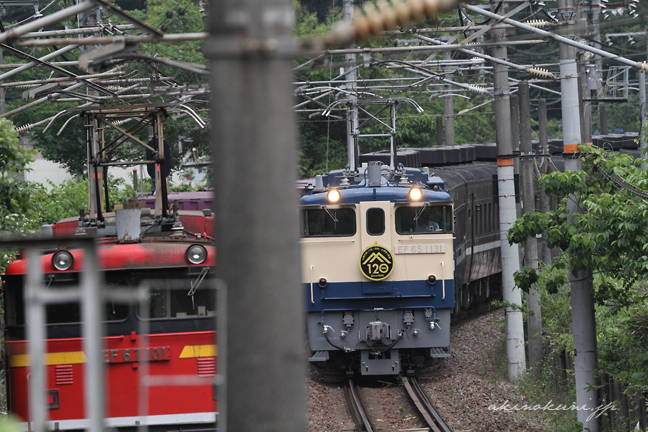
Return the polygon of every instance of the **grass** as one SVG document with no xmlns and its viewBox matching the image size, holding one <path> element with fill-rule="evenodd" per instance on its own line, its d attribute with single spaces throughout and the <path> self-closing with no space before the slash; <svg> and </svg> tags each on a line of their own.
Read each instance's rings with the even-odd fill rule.
<svg viewBox="0 0 648 432">
<path fill-rule="evenodd" d="M 555 407 L 561 404 L 570 407 L 575 400 L 573 389 L 573 376 L 569 377 L 566 386 L 558 380 L 554 374 L 550 362 L 546 362 L 539 376 L 535 377 L 527 372 L 517 381 L 518 395 L 517 400 L 511 400 L 509 404 L 521 406 L 523 405 L 532 406 L 538 405 L 543 407 L 550 403 Z M 529 422 L 536 426 L 539 430 L 560 432 L 579 431 L 575 411 L 545 410 L 523 410 Z M 490 353 L 492 363 L 495 367 L 495 371 L 502 380 L 508 380 L 506 345 L 504 340 L 499 346 Z"/>
<path fill-rule="evenodd" d="M 523 404 L 544 406 L 550 403 L 555 407 L 562 405 L 569 408 L 576 403 L 575 386 L 573 371 L 568 371 L 566 381 L 557 376 L 551 360 L 546 358 L 539 374 L 535 376 L 528 371 L 517 383 L 518 389 L 518 394 L 524 398 Z M 563 432 L 575 431 L 580 432 L 583 428 L 577 420 L 577 412 L 570 410 L 548 410 L 526 411 L 530 423 L 543 425 L 542 430 L 547 431 Z M 628 432 L 627 426 L 621 422 L 610 426 L 606 413 L 599 418 L 600 432 Z"/>
</svg>

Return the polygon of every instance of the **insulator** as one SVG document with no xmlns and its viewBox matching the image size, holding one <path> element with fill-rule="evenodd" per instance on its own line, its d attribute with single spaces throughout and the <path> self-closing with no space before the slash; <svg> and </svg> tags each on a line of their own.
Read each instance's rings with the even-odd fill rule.
<svg viewBox="0 0 648 432">
<path fill-rule="evenodd" d="M 342 22 L 334 27 L 332 31 L 326 37 L 327 44 L 337 46 L 346 45 L 357 39 L 367 39 L 370 35 L 377 34 L 383 31 L 395 29 L 397 25 L 404 26 L 411 21 L 422 21 L 425 17 L 432 18 L 438 14 L 453 9 L 456 4 L 456 0 L 410 0 L 406 3 L 401 0 L 396 0 L 390 5 L 384 0 L 380 0 L 377 8 L 371 3 L 365 3 L 364 13 L 357 6 L 354 10 L 354 23 L 346 23 Z"/>
<path fill-rule="evenodd" d="M 539 68 L 529 68 L 528 71 L 530 73 L 541 78 L 553 79 L 557 79 L 558 77 L 552 73 L 545 69 Z"/>
<path fill-rule="evenodd" d="M 547 21 L 543 20 L 530 20 L 524 23 L 530 26 L 541 29 L 546 27 L 552 24 Z"/>
<path fill-rule="evenodd" d="M 645 61 L 641 62 L 638 62 L 636 65 L 637 68 L 645 72 L 648 71 L 648 63 Z"/>
<path fill-rule="evenodd" d="M 483 94 L 488 94 L 488 91 L 485 89 L 475 85 L 469 84 L 468 86 L 468 90 L 476 93 Z"/>
<path fill-rule="evenodd" d="M 15 129 L 17 133 L 21 133 L 26 132 L 32 129 L 33 125 L 34 124 L 27 124 L 15 128 Z"/>
</svg>

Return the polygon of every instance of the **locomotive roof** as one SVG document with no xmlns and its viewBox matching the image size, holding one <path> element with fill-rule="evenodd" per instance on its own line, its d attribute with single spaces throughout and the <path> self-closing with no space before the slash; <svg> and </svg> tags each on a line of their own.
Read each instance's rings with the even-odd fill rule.
<svg viewBox="0 0 648 432">
<path fill-rule="evenodd" d="M 452 201 L 450 195 L 445 191 L 438 191 L 422 188 L 423 196 L 420 201 L 412 201 L 409 196 L 410 187 L 401 187 L 395 186 L 382 187 L 354 187 L 346 189 L 338 189 L 341 196 L 339 201 L 334 205 L 345 205 L 356 204 L 366 201 L 386 201 L 398 203 L 450 202 Z M 316 193 L 312 195 L 306 195 L 301 198 L 300 205 L 307 206 L 330 205 L 326 193 Z"/>
</svg>

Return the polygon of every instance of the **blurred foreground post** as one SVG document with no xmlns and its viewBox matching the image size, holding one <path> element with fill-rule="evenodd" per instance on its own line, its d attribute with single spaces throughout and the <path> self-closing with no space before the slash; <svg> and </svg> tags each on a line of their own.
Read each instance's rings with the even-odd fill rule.
<svg viewBox="0 0 648 432">
<path fill-rule="evenodd" d="M 217 276 L 226 283 L 226 301 L 219 293 L 218 342 L 219 391 L 218 431 L 242 432 L 251 431 L 304 431 L 306 427 L 304 336 L 304 303 L 298 275 L 298 223 L 295 185 L 296 175 L 296 131 L 292 108 L 292 61 L 295 46 L 292 37 L 293 13 L 291 0 L 223 0 L 210 3 L 210 38 L 204 45 L 210 64 L 212 148 L 217 252 Z"/>
</svg>

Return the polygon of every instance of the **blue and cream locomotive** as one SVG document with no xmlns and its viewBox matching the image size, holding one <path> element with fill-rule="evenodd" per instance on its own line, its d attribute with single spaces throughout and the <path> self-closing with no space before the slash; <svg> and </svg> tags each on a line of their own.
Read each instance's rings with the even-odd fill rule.
<svg viewBox="0 0 648 432">
<path fill-rule="evenodd" d="M 303 286 L 306 292 L 308 338 L 312 361 L 337 366 L 350 372 L 359 371 L 364 375 L 391 375 L 409 371 L 432 362 L 437 358 L 449 357 L 451 313 L 456 301 L 455 255 L 452 199 L 440 178 L 428 175 L 427 168 L 420 169 L 399 167 L 392 169 L 378 162 L 370 162 L 367 166 L 354 172 L 347 168 L 318 177 L 301 199 L 301 242 Z"/>
</svg>

